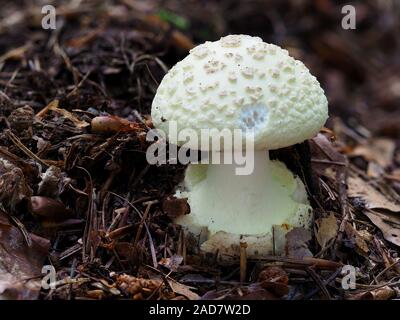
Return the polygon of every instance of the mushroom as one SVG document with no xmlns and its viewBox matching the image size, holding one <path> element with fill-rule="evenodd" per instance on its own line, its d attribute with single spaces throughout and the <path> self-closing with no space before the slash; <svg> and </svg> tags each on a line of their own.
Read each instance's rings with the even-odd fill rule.
<svg viewBox="0 0 400 320">
<path fill-rule="evenodd" d="M 254 171 L 248 175 L 236 175 L 237 163 L 209 164 L 193 163 L 188 166 L 182 186 L 175 192 L 178 198 L 187 198 L 191 210 L 189 214 L 175 218 L 175 222 L 183 226 L 199 239 L 203 252 L 218 252 L 227 258 L 239 256 L 240 241 L 247 243 L 247 256 L 252 257 L 273 253 L 283 254 L 285 244 L 285 234 L 294 227 L 311 228 L 312 211 L 304 185 L 282 162 L 269 160 L 268 150 L 282 148 L 302 142 L 317 134 L 328 118 L 328 102 L 318 81 L 303 63 L 289 56 L 288 51 L 277 46 L 263 42 L 261 38 L 244 35 L 228 35 L 215 42 L 206 42 L 192 49 L 189 55 L 175 65 L 165 76 L 160 84 L 152 104 L 152 119 L 155 127 L 166 132 L 170 142 L 183 146 L 183 141 L 176 140 L 169 131 L 171 122 L 175 122 L 178 131 L 189 127 L 201 136 L 201 129 L 240 129 L 249 134 L 254 146 Z M 185 146 L 192 146 L 185 141 Z"/>
</svg>

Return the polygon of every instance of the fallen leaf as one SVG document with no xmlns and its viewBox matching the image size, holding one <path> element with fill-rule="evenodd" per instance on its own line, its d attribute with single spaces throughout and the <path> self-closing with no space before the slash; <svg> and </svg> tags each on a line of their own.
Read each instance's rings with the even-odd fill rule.
<svg viewBox="0 0 400 320">
<path fill-rule="evenodd" d="M 5 299 L 37 299 L 41 286 L 41 270 L 49 249 L 50 243 L 47 239 L 41 238 L 31 233 L 30 236 L 32 243 L 30 247 L 26 244 L 24 236 L 19 229 L 11 225 L 7 217 L 4 213 L 0 213 L 0 300 Z"/>
<path fill-rule="evenodd" d="M 364 213 L 371 221 L 374 225 L 380 229 L 383 234 L 384 238 L 388 241 L 400 247 L 400 215 L 389 211 L 385 211 L 384 213 L 373 210 L 365 210 Z"/>
<path fill-rule="evenodd" d="M 348 181 L 348 194 L 349 198 L 361 198 L 363 201 L 366 209 L 362 211 L 371 221 L 373 224 L 381 230 L 386 240 L 396 245 L 400 246 L 400 205 L 378 190 L 358 176 L 350 175 Z"/>
<path fill-rule="evenodd" d="M 394 212 L 400 212 L 400 205 L 396 204 L 394 200 L 390 199 L 385 195 L 380 192 L 375 188 L 361 178 L 361 177 L 350 175 L 348 178 L 348 196 L 351 198 L 356 198 L 358 197 L 363 199 L 365 203 L 365 207 L 369 209 L 385 209 Z"/>
<path fill-rule="evenodd" d="M 303 228 L 294 228 L 286 234 L 286 252 L 288 257 L 297 258 L 302 259 L 306 257 L 312 257 L 313 255 L 309 249 L 307 244 L 311 239 L 311 232 Z"/>
<path fill-rule="evenodd" d="M 174 255 L 168 258 L 162 258 L 159 262 L 159 264 L 167 268 L 172 271 L 177 271 L 177 270 L 179 266 L 183 261 L 183 257 L 179 255 Z"/>
<path fill-rule="evenodd" d="M 378 178 L 382 176 L 385 172 L 383 168 L 383 167 L 376 163 L 371 161 L 371 162 L 368 163 L 367 173 L 368 177 L 374 178 Z"/>
<path fill-rule="evenodd" d="M 395 151 L 396 145 L 394 140 L 385 138 L 377 138 L 368 140 L 366 144 L 360 145 L 353 150 L 349 156 L 361 156 L 368 161 L 372 161 L 378 164 L 384 168 L 388 166 L 392 163 Z"/>
<path fill-rule="evenodd" d="M 185 285 L 173 280 L 168 280 L 168 282 L 173 292 L 179 295 L 185 296 L 187 299 L 192 300 L 198 300 L 200 296 L 192 291 L 190 290 L 195 289 L 195 288 Z"/>
<path fill-rule="evenodd" d="M 314 173 L 318 176 L 325 176 L 334 181 L 336 180 L 336 175 L 338 170 L 342 170 L 347 164 L 347 160 L 346 156 L 339 152 L 333 143 L 323 134 L 319 133 L 317 136 L 310 140 L 310 149 L 312 156 L 312 168 Z"/>
<path fill-rule="evenodd" d="M 354 228 L 351 223 L 347 222 L 345 226 L 345 232 L 347 236 L 347 238 L 351 240 L 354 244 L 356 252 L 365 257 L 367 257 L 369 252 L 369 248 L 367 242 L 365 238 L 370 237 L 372 241 L 372 235 L 368 234 L 369 235 L 364 235 L 360 232 L 355 229 Z"/>
<path fill-rule="evenodd" d="M 379 288 L 364 292 L 360 292 L 355 294 L 348 294 L 346 297 L 347 300 L 388 300 L 391 298 L 396 296 L 396 291 L 392 288 L 388 286 L 384 286 L 384 287 Z"/>
<path fill-rule="evenodd" d="M 335 238 L 338 230 L 338 226 L 336 218 L 334 214 L 330 213 L 329 217 L 324 218 L 320 218 L 316 220 L 317 229 L 316 238 L 318 242 L 322 249 L 324 249 L 328 244 L 331 240 Z"/>
</svg>

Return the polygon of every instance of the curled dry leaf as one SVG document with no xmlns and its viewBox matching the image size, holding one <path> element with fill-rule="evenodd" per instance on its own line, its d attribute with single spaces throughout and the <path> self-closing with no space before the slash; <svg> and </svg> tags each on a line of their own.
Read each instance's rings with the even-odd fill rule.
<svg viewBox="0 0 400 320">
<path fill-rule="evenodd" d="M 316 238 L 318 242 L 322 249 L 323 249 L 328 245 L 331 240 L 335 238 L 338 230 L 338 226 L 336 216 L 332 213 L 330 213 L 328 217 L 324 218 L 320 218 L 316 220 L 317 229 Z"/>
<path fill-rule="evenodd" d="M 32 234 L 30 236 L 32 243 L 30 247 L 26 244 L 24 236 L 19 229 L 10 224 L 6 216 L 0 212 L 0 300 L 5 299 L 37 299 L 40 289 L 41 270 L 45 259 L 47 255 L 50 244 L 48 240 Z"/>
</svg>

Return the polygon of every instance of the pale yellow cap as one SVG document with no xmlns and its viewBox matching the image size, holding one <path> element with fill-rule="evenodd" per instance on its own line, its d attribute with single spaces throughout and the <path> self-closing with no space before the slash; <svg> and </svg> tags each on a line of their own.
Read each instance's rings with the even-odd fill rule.
<svg viewBox="0 0 400 320">
<path fill-rule="evenodd" d="M 314 136 L 328 119 L 328 101 L 317 79 L 312 75 L 304 64 L 288 55 L 288 51 L 277 46 L 263 42 L 261 38 L 244 35 L 229 35 L 214 42 L 206 42 L 192 49 L 189 55 L 179 62 L 166 74 L 159 87 L 152 104 L 152 117 L 154 125 L 168 134 L 169 122 L 176 121 L 178 129 L 191 128 L 200 133 L 200 129 L 243 129 L 252 131 L 255 137 L 254 141 L 256 149 L 276 149 L 299 143 Z M 181 145 L 180 141 L 170 141 Z"/>
</svg>

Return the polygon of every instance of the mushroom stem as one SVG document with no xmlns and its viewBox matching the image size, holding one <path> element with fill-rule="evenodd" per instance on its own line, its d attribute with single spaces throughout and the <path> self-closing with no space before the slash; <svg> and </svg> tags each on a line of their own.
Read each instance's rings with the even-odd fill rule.
<svg viewBox="0 0 400 320">
<path fill-rule="evenodd" d="M 284 164 L 278 161 L 270 161 L 267 151 L 256 151 L 254 155 L 254 171 L 248 175 L 237 175 L 235 172 L 238 167 L 237 163 L 229 164 L 212 164 L 208 165 L 192 164 L 188 167 L 185 178 L 185 191 L 176 194 L 181 197 L 187 197 L 192 213 L 177 218 L 175 222 L 188 228 L 192 233 L 205 236 L 205 240 L 219 232 L 227 233 L 235 236 L 246 235 L 272 235 L 272 227 L 286 225 L 288 230 L 291 226 L 303 226 L 309 222 L 300 220 L 303 215 L 305 221 L 309 207 L 306 192 L 303 183 L 289 171 Z M 272 250 L 272 244 L 265 244 L 268 249 L 264 253 Z M 253 251 L 249 242 L 249 253 Z"/>
</svg>

